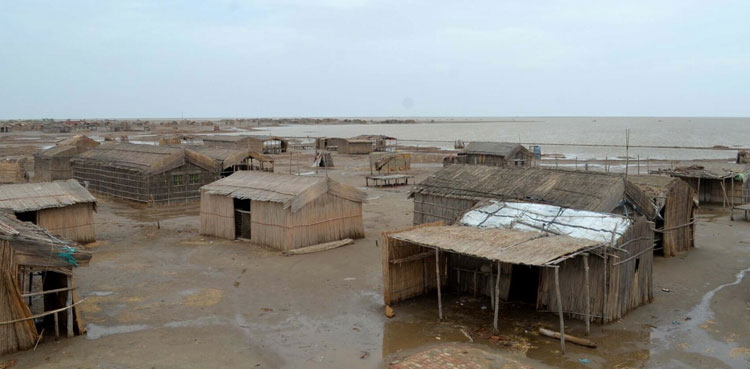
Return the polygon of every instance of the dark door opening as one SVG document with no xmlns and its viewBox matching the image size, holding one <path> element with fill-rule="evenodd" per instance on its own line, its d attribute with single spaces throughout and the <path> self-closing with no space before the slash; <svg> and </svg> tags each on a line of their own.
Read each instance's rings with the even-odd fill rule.
<svg viewBox="0 0 750 369">
<path fill-rule="evenodd" d="M 235 219 L 235 237 L 238 238 L 251 239 L 251 200 L 247 199 L 234 199 Z"/>
<path fill-rule="evenodd" d="M 29 211 L 27 212 L 19 212 L 15 213 L 16 218 L 21 221 L 28 222 L 30 222 L 34 224 L 37 224 L 37 212 L 35 211 Z"/>
<path fill-rule="evenodd" d="M 536 305 L 540 271 L 538 267 L 519 265 L 512 265 L 512 271 L 511 282 L 509 294 L 509 301 L 518 301 L 535 304 Z"/>
</svg>

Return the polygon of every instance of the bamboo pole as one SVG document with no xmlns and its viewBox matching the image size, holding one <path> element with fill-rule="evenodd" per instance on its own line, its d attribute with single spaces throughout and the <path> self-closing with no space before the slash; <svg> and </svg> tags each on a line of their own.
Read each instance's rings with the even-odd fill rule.
<svg viewBox="0 0 750 369">
<path fill-rule="evenodd" d="M 491 304 L 491 308 L 493 309 L 495 308 L 494 289 L 492 286 L 493 279 L 493 273 L 494 265 L 490 264 L 489 280 L 490 284 L 490 292 Z"/>
<path fill-rule="evenodd" d="M 589 265 L 588 260 L 589 262 L 588 254 L 583 254 L 583 258 L 585 274 L 585 297 L 586 301 L 585 314 L 585 334 L 588 336 L 590 333 L 590 322 L 591 318 L 590 303 L 590 292 L 589 269 Z"/>
<path fill-rule="evenodd" d="M 494 297 L 495 301 L 494 312 L 494 317 L 493 326 L 495 331 L 499 330 L 498 329 L 499 302 L 499 283 L 501 274 L 501 265 L 499 261 L 497 262 L 498 268 L 498 272 L 496 278 L 494 290 Z"/>
<path fill-rule="evenodd" d="M 443 318 L 442 303 L 440 275 L 439 258 L 439 249 L 435 248 L 436 271 L 436 279 L 438 299 L 439 317 L 440 320 L 444 319 Z"/>
<path fill-rule="evenodd" d="M 564 356 L 565 352 L 565 341 L 564 322 L 562 304 L 559 283 L 559 266 L 555 266 L 554 268 L 555 284 L 555 288 L 558 307 L 558 311 L 560 326 L 560 333 L 561 351 Z"/>
</svg>

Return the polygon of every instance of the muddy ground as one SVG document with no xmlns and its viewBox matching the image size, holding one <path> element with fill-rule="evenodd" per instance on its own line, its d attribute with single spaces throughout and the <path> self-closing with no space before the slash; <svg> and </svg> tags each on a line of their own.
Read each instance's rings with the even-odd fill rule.
<svg viewBox="0 0 750 369">
<path fill-rule="evenodd" d="M 534 312 L 531 306 L 513 303 L 501 305 L 501 334 L 492 340 L 489 301 L 447 294 L 445 321 L 437 321 L 436 296 L 427 296 L 395 305 L 396 317 L 387 320 L 382 311 L 381 251 L 376 243 L 382 231 L 407 227 L 412 221 L 412 203 L 407 197 L 408 187 L 393 188 L 366 188 L 370 200 L 364 207 L 366 236 L 352 245 L 315 254 L 286 257 L 273 250 L 244 242 L 215 239 L 198 235 L 198 204 L 152 210 L 101 197 L 95 217 L 98 241 L 87 248 L 95 254 L 90 266 L 75 271 L 88 331 L 87 336 L 57 340 L 47 336 L 37 349 L 1 357 L 0 361 L 16 360 L 16 368 L 340 368 L 377 368 L 406 355 L 439 343 L 460 342 L 501 354 L 528 367 L 603 368 L 747 368 L 750 362 L 750 278 L 741 278 L 750 266 L 750 222 L 731 221 L 723 209 L 701 209 L 696 235 L 696 248 L 687 255 L 666 259 L 657 256 L 654 267 L 654 302 L 635 310 L 620 321 L 605 326 L 593 325 L 591 338 L 600 348 L 590 349 L 569 344 L 567 355 L 559 355 L 559 342 L 534 334 L 538 326 L 557 327 L 555 315 Z M 367 171 L 367 156 L 335 156 L 336 169 L 328 171 L 330 177 L 362 188 Z M 440 167 L 437 163 L 414 164 L 412 171 L 418 181 Z M 566 333 L 583 336 L 583 322 L 566 320 Z M 276 171 L 289 171 L 278 159 Z M 156 228 L 155 215 L 159 218 L 160 230 Z"/>
</svg>

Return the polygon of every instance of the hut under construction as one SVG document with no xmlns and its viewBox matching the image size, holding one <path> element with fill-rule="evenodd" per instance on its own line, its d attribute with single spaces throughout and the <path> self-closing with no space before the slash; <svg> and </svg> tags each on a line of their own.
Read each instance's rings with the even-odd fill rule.
<svg viewBox="0 0 750 369">
<path fill-rule="evenodd" d="M 497 329 L 500 301 L 519 301 L 533 304 L 538 311 L 559 313 L 562 331 L 563 315 L 586 321 L 587 330 L 591 321 L 606 323 L 619 319 L 638 306 L 651 302 L 653 298 L 653 241 L 652 224 L 643 217 L 631 218 L 618 215 L 564 208 L 542 204 L 499 202 L 477 207 L 466 213 L 455 226 L 446 226 L 436 223 L 420 225 L 406 230 L 383 233 L 382 257 L 384 300 L 387 305 L 437 290 L 439 315 L 442 319 L 442 294 L 446 291 L 488 296 L 494 309 L 494 325 Z"/>
<path fill-rule="evenodd" d="M 186 147 L 185 152 L 189 159 L 197 163 L 203 161 L 200 165 L 206 168 L 214 167 L 212 170 L 219 173 L 222 178 L 230 175 L 239 170 L 257 170 L 273 172 L 273 160 L 265 155 L 252 152 L 246 149 L 213 148 L 197 145 Z M 214 163 L 205 160 L 210 158 Z"/>
<path fill-rule="evenodd" d="M 12 184 L 0 186 L 0 209 L 5 209 L 13 211 L 18 219 L 36 224 L 53 234 L 78 242 L 85 243 L 95 241 L 95 234 L 93 213 L 96 209 L 96 199 L 76 181 L 72 180 L 21 184 Z"/>
<path fill-rule="evenodd" d="M 381 173 L 404 172 L 409 170 L 411 165 L 411 153 L 396 153 L 390 152 L 384 153 L 380 152 L 370 153 L 369 159 L 370 163 L 370 173 L 376 172 Z"/>
<path fill-rule="evenodd" d="M 247 135 L 240 136 L 226 135 L 211 135 L 203 137 L 203 145 L 207 147 L 216 148 L 229 148 L 248 149 L 249 151 L 264 154 L 279 154 L 287 151 L 288 147 L 288 141 L 280 137 L 275 136 Z"/>
<path fill-rule="evenodd" d="M 340 183 L 329 178 L 243 171 L 201 187 L 200 234 L 228 239 L 242 238 L 258 244 L 270 246 L 285 251 L 307 246 L 350 238 L 364 238 L 362 204 L 366 195 L 354 187 Z"/>
<path fill-rule="evenodd" d="M 21 183 L 26 182 L 28 176 L 27 173 L 26 168 L 28 157 L 24 156 L 10 156 L 8 157 L 0 158 L 0 184 Z"/>
<path fill-rule="evenodd" d="M 210 157 L 183 147 L 134 144 L 109 142 L 82 154 L 75 156 L 71 161 L 74 179 L 87 184 L 87 188 L 94 192 L 136 202 L 167 204 L 191 202 L 200 200 L 200 187 L 220 178 L 222 168 L 216 164 L 216 160 Z"/>
<path fill-rule="evenodd" d="M 636 185 L 620 176 L 603 173 L 534 168 L 497 167 L 493 166 L 454 164 L 440 169 L 415 186 L 410 195 L 414 200 L 414 224 L 430 223 L 440 221 L 451 224 L 465 211 L 473 207 L 481 200 L 521 201 L 554 205 L 575 209 L 630 215 L 637 214 L 646 215 L 650 220 L 653 216 L 653 210 L 647 197 Z"/>
<path fill-rule="evenodd" d="M 455 160 L 448 160 L 446 164 L 458 163 L 480 165 L 485 165 L 505 167 L 530 167 L 534 166 L 535 155 L 520 144 L 503 142 L 471 142 L 466 146 L 464 150 L 452 158 Z"/>
<path fill-rule="evenodd" d="M 10 211 L 0 211 L 0 355 L 33 348 L 38 342 L 41 331 L 54 332 L 57 337 L 63 331 L 68 337 L 84 334 L 86 330 L 78 304 L 79 300 L 73 282 L 73 268 L 87 265 L 92 255 L 82 250 L 74 243 L 57 237 L 53 237 L 46 231 L 40 227 L 28 222 L 20 221 Z"/>
<path fill-rule="evenodd" d="M 663 169 L 651 172 L 657 174 L 664 174 L 680 178 L 687 182 L 697 194 L 699 203 L 720 204 L 731 207 L 750 203 L 750 164 L 703 162 L 699 163 L 691 162 L 684 162 L 673 168 Z"/>
<path fill-rule="evenodd" d="M 642 190 L 650 200 L 654 215 L 651 219 L 655 226 L 655 234 L 656 250 L 660 250 L 663 255 L 667 257 L 676 255 L 687 251 L 694 246 L 694 236 L 695 228 L 694 219 L 697 199 L 694 191 L 686 182 L 679 178 L 665 176 L 647 175 L 632 175 L 627 178 Z"/>
<path fill-rule="evenodd" d="M 99 146 L 99 142 L 89 138 L 84 135 L 77 135 L 58 142 L 55 145 L 34 155 L 34 180 L 42 182 L 57 180 L 64 180 L 72 178 L 72 171 L 70 161 L 73 156 L 88 151 L 93 148 Z"/>
</svg>

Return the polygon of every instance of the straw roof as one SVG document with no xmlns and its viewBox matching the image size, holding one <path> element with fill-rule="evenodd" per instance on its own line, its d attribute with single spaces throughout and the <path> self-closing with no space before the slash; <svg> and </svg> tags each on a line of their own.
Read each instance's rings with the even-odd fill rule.
<svg viewBox="0 0 750 369">
<path fill-rule="evenodd" d="M 0 239 L 13 243 L 14 255 L 18 264 L 43 268 L 61 268 L 65 270 L 69 270 L 76 266 L 87 265 L 91 258 L 91 254 L 76 247 L 75 243 L 51 235 L 44 229 L 32 223 L 20 221 L 9 211 L 0 209 Z"/>
<path fill-rule="evenodd" d="M 136 171 L 149 175 L 161 173 L 180 166 L 185 163 L 185 158 L 184 151 L 182 147 L 148 145 L 125 143 L 107 142 L 91 150 L 76 156 L 72 159 L 72 162 L 98 162 L 104 165 Z"/>
<path fill-rule="evenodd" d="M 77 147 L 80 152 L 82 152 L 94 147 L 99 146 L 99 142 L 96 141 L 90 138 L 85 135 L 77 135 L 61 140 L 56 143 L 57 146 L 73 146 Z"/>
<path fill-rule="evenodd" d="M 510 156 L 515 150 L 519 149 L 526 150 L 523 146 L 517 143 L 499 142 L 470 142 L 463 151 L 472 154 L 481 154 L 501 156 Z"/>
<path fill-rule="evenodd" d="M 454 164 L 439 170 L 414 187 L 412 194 L 419 194 L 475 200 L 489 199 L 506 200 L 516 200 L 550 204 L 576 209 L 604 212 L 612 212 L 623 199 L 627 187 L 622 177 L 603 173 L 569 171 L 535 168 L 518 168 Z"/>
<path fill-rule="evenodd" d="M 666 174 L 677 177 L 692 178 L 723 179 L 739 176 L 745 181 L 750 174 L 750 164 L 726 163 L 704 162 L 696 163 L 698 162 L 680 162 L 675 168 L 669 169 L 662 169 L 653 172 Z"/>
<path fill-rule="evenodd" d="M 80 203 L 95 203 L 96 199 L 74 179 L 64 181 L 45 182 L 35 183 L 13 184 L 4 185 L 0 186 L 0 209 L 10 209 L 16 212 L 35 211 L 43 209 L 64 207 Z"/>
<path fill-rule="evenodd" d="M 601 246 L 600 242 L 568 236 L 501 228 L 482 229 L 473 227 L 457 226 L 438 226 L 434 227 L 422 227 L 389 235 L 391 238 L 423 246 L 480 258 L 507 263 L 541 266 L 548 265 L 559 259 L 582 250 Z"/>
<path fill-rule="evenodd" d="M 366 195 L 354 187 L 337 182 L 327 177 L 300 176 L 256 171 L 239 171 L 227 177 L 202 187 L 202 192 L 208 194 L 228 196 L 233 198 L 282 203 L 285 208 L 291 208 L 291 212 L 296 212 L 308 203 L 313 201 L 323 194 L 327 193 L 356 202 L 363 202 Z"/>
<path fill-rule="evenodd" d="M 637 186 L 646 194 L 651 197 L 666 196 L 666 194 L 672 186 L 680 182 L 680 179 L 668 176 L 652 175 L 630 175 L 627 179 Z"/>
<path fill-rule="evenodd" d="M 48 157 L 46 158 L 61 156 L 72 156 L 78 153 L 78 149 L 74 146 L 62 145 L 54 146 L 47 149 L 43 150 L 36 154 L 36 157 L 41 158 Z"/>
<path fill-rule="evenodd" d="M 236 142 L 244 140 L 249 138 L 251 136 L 245 135 L 207 135 L 201 137 L 203 141 L 211 141 L 232 142 Z"/>
</svg>

